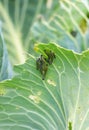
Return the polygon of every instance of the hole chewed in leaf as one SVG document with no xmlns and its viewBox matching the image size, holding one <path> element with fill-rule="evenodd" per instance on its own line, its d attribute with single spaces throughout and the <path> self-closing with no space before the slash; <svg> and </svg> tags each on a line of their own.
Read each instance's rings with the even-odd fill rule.
<svg viewBox="0 0 89 130">
<path fill-rule="evenodd" d="M 49 79 L 47 80 L 48 84 L 49 84 L 55 87 L 56 85 L 56 83 L 52 80 Z"/>
<path fill-rule="evenodd" d="M 33 103 L 37 103 L 37 105 L 40 101 L 40 98 L 41 92 L 38 92 L 37 95 L 29 95 L 29 98 L 35 102 Z"/>
</svg>

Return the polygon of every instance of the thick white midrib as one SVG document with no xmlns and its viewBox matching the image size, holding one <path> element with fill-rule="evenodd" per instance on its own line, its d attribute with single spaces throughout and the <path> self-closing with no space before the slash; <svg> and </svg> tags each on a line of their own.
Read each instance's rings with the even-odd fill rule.
<svg viewBox="0 0 89 130">
<path fill-rule="evenodd" d="M 23 55 L 24 51 L 21 40 L 18 35 L 13 24 L 12 23 L 10 18 L 8 14 L 4 8 L 2 4 L 0 4 L 0 10 L 8 26 L 7 31 L 8 29 L 11 36 L 12 42 L 14 46 L 17 51 L 16 54 L 17 52 L 16 56 L 17 55 L 18 60 L 20 63 L 24 63 L 25 59 L 25 55 L 24 54 Z M 13 47 L 12 49 L 14 49 Z"/>
</svg>

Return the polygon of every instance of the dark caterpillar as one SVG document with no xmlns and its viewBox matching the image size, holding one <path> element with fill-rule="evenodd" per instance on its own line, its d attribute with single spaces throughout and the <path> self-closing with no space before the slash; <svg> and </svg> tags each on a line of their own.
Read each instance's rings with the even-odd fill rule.
<svg viewBox="0 0 89 130">
<path fill-rule="evenodd" d="M 45 58 L 42 54 L 36 61 L 36 69 L 39 70 L 42 75 L 42 79 L 44 80 L 48 69 L 48 65 L 51 65 L 54 59 L 55 58 L 56 58 L 55 54 L 53 54 L 55 53 L 50 50 L 44 50 L 44 51 L 47 56 L 47 58 Z"/>
<path fill-rule="evenodd" d="M 56 58 L 56 57 L 53 51 L 49 50 L 44 50 L 45 54 L 49 57 L 45 59 L 47 60 L 46 61 L 51 65 L 53 62 L 54 58 Z"/>
<path fill-rule="evenodd" d="M 48 69 L 48 65 L 47 62 L 46 62 L 44 57 L 43 56 L 42 54 L 36 61 L 36 66 L 37 70 L 39 70 L 42 75 L 42 79 L 44 80 L 46 73 Z"/>
</svg>

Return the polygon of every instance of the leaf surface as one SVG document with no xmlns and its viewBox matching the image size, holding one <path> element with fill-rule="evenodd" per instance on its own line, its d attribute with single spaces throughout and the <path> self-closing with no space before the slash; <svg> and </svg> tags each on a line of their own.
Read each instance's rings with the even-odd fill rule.
<svg viewBox="0 0 89 130">
<path fill-rule="evenodd" d="M 4 89 L 4 93 L 0 97 L 0 129 L 5 130 L 88 130 L 89 128 L 89 78 L 88 80 L 89 74 L 89 50 L 85 51 L 81 55 L 73 52 L 69 50 L 63 48 L 55 44 L 51 43 L 47 44 L 36 44 L 35 46 L 35 50 L 44 55 L 44 49 L 49 49 L 53 51 L 55 53 L 56 57 L 53 62 L 52 65 L 49 65 L 45 80 L 42 80 L 42 76 L 38 70 L 36 70 L 36 58 L 32 56 L 31 55 L 24 65 L 20 65 L 15 67 L 16 76 L 11 80 L 8 80 L 4 82 L 0 83 L 0 88 Z"/>
<path fill-rule="evenodd" d="M 31 37 L 31 30 L 30 30 L 40 11 L 43 4 L 43 0 L 38 1 L 36 0 L 32 1 L 34 0 L 18 0 L 20 1 L 16 0 L 15 1 L 13 0 L 0 0 L 0 17 L 3 23 L 3 29 L 4 35 L 8 50 L 10 59 L 13 64 L 25 63 L 25 57 L 26 59 L 25 51 L 29 51 L 29 47 L 30 49 L 31 47 L 30 52 L 32 51 L 32 46 L 30 41 Z M 33 37 L 32 38 L 33 40 Z M 12 49 L 13 48 L 15 49 Z"/>
<path fill-rule="evenodd" d="M 46 43 L 50 41 L 54 42 L 65 48 L 73 50 L 76 52 L 81 52 L 85 50 L 89 47 L 89 44 L 87 42 L 88 38 L 86 36 L 87 30 L 89 30 L 88 26 L 89 18 L 89 14 L 88 5 L 89 7 L 88 1 L 75 1 L 66 0 L 62 0 L 58 1 L 52 1 L 52 6 L 49 11 L 51 13 L 46 12 L 44 16 L 44 13 L 43 16 L 40 21 L 39 18 L 37 22 L 37 19 L 32 27 L 32 31 L 33 35 L 37 41 L 43 42 L 47 42 Z M 45 16 L 46 14 L 46 18 Z"/>
</svg>

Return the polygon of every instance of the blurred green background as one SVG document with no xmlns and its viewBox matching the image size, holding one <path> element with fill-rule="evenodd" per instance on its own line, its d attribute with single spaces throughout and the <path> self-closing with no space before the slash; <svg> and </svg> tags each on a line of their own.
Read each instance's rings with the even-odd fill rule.
<svg viewBox="0 0 89 130">
<path fill-rule="evenodd" d="M 14 65 L 15 64 L 23 63 L 27 57 L 27 53 L 29 53 L 33 55 L 37 55 L 36 54 L 33 48 L 35 43 L 38 42 L 43 42 L 45 43 L 54 42 L 62 46 L 63 47 L 73 50 L 80 53 L 81 52 L 85 50 L 89 47 L 89 0 L 0 0 L 0 20 L 2 23 L 2 29 L 4 37 L 11 63 Z"/>
</svg>

